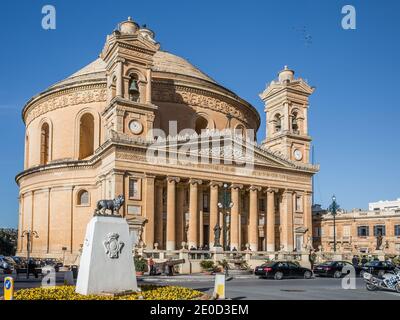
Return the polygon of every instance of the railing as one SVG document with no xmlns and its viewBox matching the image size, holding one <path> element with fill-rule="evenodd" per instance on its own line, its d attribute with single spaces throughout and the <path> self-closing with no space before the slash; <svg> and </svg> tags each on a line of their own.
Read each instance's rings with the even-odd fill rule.
<svg viewBox="0 0 400 320">
<path fill-rule="evenodd" d="M 144 249 L 137 253 L 146 258 L 152 258 L 156 260 L 166 260 L 171 259 L 173 260 L 182 258 L 182 254 L 187 255 L 188 260 L 193 262 L 205 260 L 220 260 L 218 261 L 226 260 L 233 263 L 236 261 L 243 261 L 258 260 L 262 261 L 279 260 L 300 261 L 304 255 L 308 256 L 308 253 L 304 252 L 278 252 L 256 251 L 224 251 L 202 250 L 175 250 L 171 251 L 163 250 L 148 250 Z"/>
</svg>

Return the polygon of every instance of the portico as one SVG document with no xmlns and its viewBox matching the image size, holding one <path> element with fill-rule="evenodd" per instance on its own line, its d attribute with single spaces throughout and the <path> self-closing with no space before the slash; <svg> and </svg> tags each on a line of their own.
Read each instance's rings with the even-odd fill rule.
<svg viewBox="0 0 400 320">
<path fill-rule="evenodd" d="M 182 176 L 155 176 L 155 183 L 154 198 L 146 196 L 146 207 L 151 207 L 154 200 L 154 226 L 147 225 L 144 232 L 144 241 L 146 248 L 153 249 L 156 242 L 159 249 L 176 250 L 182 248 L 182 241 L 186 243 L 189 248 L 212 247 L 215 241 L 213 229 L 217 223 L 217 219 L 221 219 L 222 212 L 218 207 L 218 200 L 220 196 L 223 183 L 228 183 L 228 188 L 233 206 L 228 213 L 229 217 L 228 245 L 231 249 L 244 250 L 249 243 L 251 251 L 259 250 L 273 252 L 281 249 L 285 251 L 302 250 L 295 245 L 296 228 L 304 225 L 303 243 L 307 243 L 307 239 L 311 236 L 311 210 L 307 209 L 308 198 L 311 190 L 282 188 L 275 185 L 262 184 L 256 185 L 250 182 L 238 184 L 233 182 L 199 179 Z M 153 234 L 157 235 L 154 240 Z"/>
</svg>

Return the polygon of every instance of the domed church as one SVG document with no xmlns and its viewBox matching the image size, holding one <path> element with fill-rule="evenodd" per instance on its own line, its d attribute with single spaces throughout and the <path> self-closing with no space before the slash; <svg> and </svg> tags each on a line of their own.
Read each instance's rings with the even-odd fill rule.
<svg viewBox="0 0 400 320">
<path fill-rule="evenodd" d="M 303 249 L 310 243 L 312 235 L 311 201 L 312 191 L 312 177 L 320 168 L 310 163 L 310 150 L 311 138 L 308 134 L 307 112 L 309 107 L 308 98 L 314 91 L 302 78 L 296 78 L 293 71 L 286 66 L 259 96 L 265 103 L 267 132 L 264 141 L 258 143 L 254 136 L 260 125 L 260 115 L 252 105 L 179 56 L 160 50 L 154 32 L 129 18 L 109 35 L 99 57 L 85 67 L 30 99 L 23 108 L 22 114 L 26 129 L 24 170 L 15 177 L 19 188 L 19 229 L 18 255 L 27 255 L 27 237 L 21 237 L 24 230 L 34 230 L 38 235 L 31 240 L 31 257 L 63 257 L 68 261 L 75 260 L 83 245 L 86 226 L 93 215 L 98 201 L 123 196 L 125 200 L 119 211 L 133 229 L 139 230 L 141 243 L 146 249 L 179 250 L 184 244 L 190 248 L 211 247 L 220 241 L 228 249 L 274 252 L 280 250 L 290 252 Z M 223 229 L 221 239 L 215 239 L 218 225 Z"/>
</svg>

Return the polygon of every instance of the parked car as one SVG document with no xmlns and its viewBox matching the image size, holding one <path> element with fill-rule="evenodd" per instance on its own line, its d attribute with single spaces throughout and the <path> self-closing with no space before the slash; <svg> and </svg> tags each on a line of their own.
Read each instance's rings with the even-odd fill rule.
<svg viewBox="0 0 400 320">
<path fill-rule="evenodd" d="M 373 275 L 379 276 L 380 277 L 387 272 L 393 272 L 396 267 L 392 262 L 386 261 L 380 261 L 374 260 L 376 261 L 371 261 L 364 264 L 360 273 L 362 277 L 366 271 L 367 272 Z"/>
<path fill-rule="evenodd" d="M 270 262 L 257 267 L 256 267 L 254 271 L 255 275 L 266 278 L 271 278 L 279 280 L 286 278 L 301 278 L 310 279 L 312 276 L 312 272 L 309 268 L 304 268 L 291 261 L 273 261 L 275 262 Z"/>
<path fill-rule="evenodd" d="M 2 273 L 9 274 L 13 271 L 12 270 L 11 267 L 9 263 L 4 256 L 0 256 L 0 269 L 4 272 Z"/>
<path fill-rule="evenodd" d="M 323 277 L 323 276 L 328 277 L 340 278 L 348 273 L 347 271 L 343 271 L 343 268 L 348 267 L 354 268 L 356 274 L 360 274 L 360 267 L 356 266 L 355 267 L 352 263 L 345 261 L 329 261 L 315 266 L 313 270 L 313 271 L 315 275 Z"/>
</svg>

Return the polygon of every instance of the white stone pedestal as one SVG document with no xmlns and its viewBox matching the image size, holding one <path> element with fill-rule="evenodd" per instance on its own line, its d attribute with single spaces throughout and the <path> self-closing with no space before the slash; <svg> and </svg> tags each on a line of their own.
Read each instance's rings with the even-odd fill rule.
<svg viewBox="0 0 400 320">
<path fill-rule="evenodd" d="M 213 258 L 214 263 L 218 263 L 216 262 L 224 260 L 223 248 L 220 246 L 216 247 L 213 247 L 210 251 L 214 253 Z"/>
<path fill-rule="evenodd" d="M 124 218 L 113 216 L 96 216 L 92 218 L 87 226 L 77 281 L 76 292 L 85 295 L 91 294 L 114 293 L 120 293 L 126 291 L 136 291 L 138 290 L 133 258 L 132 253 L 132 240 L 130 236 L 128 224 Z"/>
</svg>

